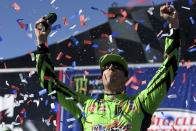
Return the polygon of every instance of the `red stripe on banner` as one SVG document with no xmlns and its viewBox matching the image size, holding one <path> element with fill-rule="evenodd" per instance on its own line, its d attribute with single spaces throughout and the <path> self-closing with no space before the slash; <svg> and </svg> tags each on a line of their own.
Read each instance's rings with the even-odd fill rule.
<svg viewBox="0 0 196 131">
<path fill-rule="evenodd" d="M 56 127 L 56 131 L 59 131 L 60 125 L 60 115 L 61 109 L 60 111 L 61 107 L 59 103 L 58 105 L 58 109 L 56 118 L 56 122 L 57 126 Z M 59 81 L 62 81 L 63 77 L 63 74 L 62 76 L 63 72 L 61 69 L 59 72 Z"/>
</svg>

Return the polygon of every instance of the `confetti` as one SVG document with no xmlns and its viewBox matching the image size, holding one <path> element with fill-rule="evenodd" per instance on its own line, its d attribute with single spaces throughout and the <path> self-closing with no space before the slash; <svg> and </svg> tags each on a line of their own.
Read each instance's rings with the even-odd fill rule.
<svg viewBox="0 0 196 131">
<path fill-rule="evenodd" d="M 98 49 L 99 52 L 101 53 L 105 53 L 105 54 L 109 52 L 102 50 Z"/>
<path fill-rule="evenodd" d="M 40 96 L 47 93 L 47 89 L 42 89 L 44 90 L 39 91 L 39 96 Z"/>
<path fill-rule="evenodd" d="M 26 25 L 23 23 L 22 22 L 18 22 L 19 26 L 23 29 L 24 29 Z"/>
<path fill-rule="evenodd" d="M 79 43 L 79 42 L 74 36 L 71 36 L 70 39 L 74 42 L 77 47 Z"/>
<path fill-rule="evenodd" d="M 58 31 L 54 31 L 56 32 L 51 33 L 49 37 L 53 37 Z"/>
<path fill-rule="evenodd" d="M 166 28 L 168 24 L 168 21 L 166 21 L 163 26 L 163 28 Z"/>
<path fill-rule="evenodd" d="M 69 47 L 72 45 L 70 41 L 68 44 L 68 48 Z"/>
<path fill-rule="evenodd" d="M 143 23 L 145 21 L 141 19 L 137 21 L 140 23 Z"/>
<path fill-rule="evenodd" d="M 120 19 L 119 23 L 121 23 L 126 19 L 127 15 L 127 14 L 126 10 L 121 9 L 120 12 L 121 13 L 123 17 Z"/>
<path fill-rule="evenodd" d="M 85 70 L 83 71 L 86 76 L 87 74 L 88 76 L 89 72 Z"/>
<path fill-rule="evenodd" d="M 145 49 L 146 53 L 150 54 L 149 53 L 151 52 L 150 47 L 150 43 L 148 44 L 147 45 Z"/>
<path fill-rule="evenodd" d="M 12 6 L 16 11 L 19 11 L 20 10 L 20 6 L 16 3 L 13 3 Z"/>
<path fill-rule="evenodd" d="M 119 30 L 118 32 L 115 32 L 110 35 L 113 37 L 114 37 L 118 35 L 119 34 L 120 34 Z"/>
<path fill-rule="evenodd" d="M 91 5 L 91 9 L 99 11 L 99 9 L 92 6 Z"/>
<path fill-rule="evenodd" d="M 183 79 L 182 83 L 183 85 L 186 81 L 186 73 L 183 73 Z"/>
<path fill-rule="evenodd" d="M 52 116 L 51 114 L 47 121 L 47 126 L 49 124 L 52 118 L 53 117 L 54 117 L 53 113 Z"/>
<path fill-rule="evenodd" d="M 111 44 L 112 42 L 112 35 L 109 35 L 109 40 Z"/>
<path fill-rule="evenodd" d="M 72 65 L 73 68 L 76 67 L 76 61 L 74 61 L 73 60 Z"/>
<path fill-rule="evenodd" d="M 164 114 L 162 111 L 161 113 L 164 120 L 165 119 L 173 121 L 176 119 L 171 115 L 167 114 Z"/>
<path fill-rule="evenodd" d="M 53 91 L 47 95 L 50 96 L 56 94 L 56 90 Z"/>
<path fill-rule="evenodd" d="M 174 85 L 175 81 L 175 80 L 171 83 L 170 87 L 172 87 Z"/>
<path fill-rule="evenodd" d="M 109 35 L 107 34 L 102 33 L 101 36 L 101 37 L 105 38 L 109 38 Z"/>
<path fill-rule="evenodd" d="M 168 98 L 177 98 L 176 94 L 171 94 L 173 95 L 168 95 Z"/>
<path fill-rule="evenodd" d="M 193 1 L 191 0 L 189 0 L 189 5 L 192 5 Z"/>
<path fill-rule="evenodd" d="M 138 23 L 136 23 L 134 29 L 136 32 L 138 29 Z"/>
<path fill-rule="evenodd" d="M 69 122 L 77 120 L 73 117 L 71 118 L 66 119 L 68 123 Z"/>
<path fill-rule="evenodd" d="M 63 52 L 61 51 L 56 58 L 57 61 L 61 59 L 63 55 Z"/>
<path fill-rule="evenodd" d="M 131 84 L 131 88 L 136 89 L 134 90 L 138 90 L 139 87 L 135 85 Z"/>
<path fill-rule="evenodd" d="M 186 61 L 182 60 L 181 59 L 182 67 L 185 67 L 185 62 Z"/>
<path fill-rule="evenodd" d="M 61 28 L 61 25 L 59 24 L 52 26 L 51 29 L 53 31 Z"/>
<path fill-rule="evenodd" d="M 63 73 L 66 77 L 69 81 L 70 79 L 66 72 L 63 72 Z"/>
<path fill-rule="evenodd" d="M 79 90 L 86 92 L 88 90 L 85 88 L 79 88 Z"/>
<path fill-rule="evenodd" d="M 2 37 L 0 35 L 0 41 L 3 41 Z"/>
<path fill-rule="evenodd" d="M 11 85 L 11 88 L 16 90 L 19 91 L 19 88 L 14 85 Z"/>
<path fill-rule="evenodd" d="M 84 44 L 86 44 L 91 45 L 92 43 L 92 41 L 88 40 L 84 40 Z"/>
<path fill-rule="evenodd" d="M 144 85 L 148 82 L 145 80 L 143 81 L 142 81 L 141 85 Z"/>
<path fill-rule="evenodd" d="M 196 48 L 194 48 L 186 50 L 189 52 L 193 52 L 196 51 Z"/>
<path fill-rule="evenodd" d="M 85 23 L 85 19 L 83 14 L 81 15 L 80 16 L 80 23 L 83 28 L 86 24 Z"/>
<path fill-rule="evenodd" d="M 66 54 L 65 57 L 65 58 L 69 59 L 73 59 L 72 58 L 71 56 Z"/>
<path fill-rule="evenodd" d="M 158 38 L 163 32 L 163 30 L 161 30 L 157 35 Z"/>
<path fill-rule="evenodd" d="M 152 57 L 154 58 L 152 59 L 157 60 L 157 57 L 155 56 Z"/>
<path fill-rule="evenodd" d="M 93 44 L 92 47 L 94 48 L 98 48 L 100 46 L 96 44 Z"/>
<path fill-rule="evenodd" d="M 55 1 L 56 0 L 52 0 L 50 4 L 53 4 Z"/>
<path fill-rule="evenodd" d="M 145 72 L 142 72 L 144 71 L 139 70 L 134 72 L 140 74 Z"/>
<path fill-rule="evenodd" d="M 51 79 L 51 78 L 47 76 L 43 76 L 44 80 L 46 80 L 50 81 Z"/>
<path fill-rule="evenodd" d="M 191 62 L 192 61 L 188 60 L 187 65 L 187 69 L 189 69 L 191 64 Z"/>
<path fill-rule="evenodd" d="M 189 17 L 190 20 L 192 24 L 195 24 L 195 22 L 193 18 L 191 17 Z"/>
<path fill-rule="evenodd" d="M 188 7 L 183 6 L 180 8 L 183 8 L 189 10 L 191 9 Z"/>
<path fill-rule="evenodd" d="M 69 25 L 68 24 L 66 17 L 63 17 L 62 19 L 65 26 Z"/>
<path fill-rule="evenodd" d="M 153 14 L 154 7 L 150 7 L 147 11 L 150 15 L 154 15 Z"/>
<path fill-rule="evenodd" d="M 74 29 L 77 25 L 75 24 L 68 29 Z"/>
<path fill-rule="evenodd" d="M 25 108 L 23 108 L 20 113 L 20 114 L 24 114 L 25 110 Z"/>
</svg>

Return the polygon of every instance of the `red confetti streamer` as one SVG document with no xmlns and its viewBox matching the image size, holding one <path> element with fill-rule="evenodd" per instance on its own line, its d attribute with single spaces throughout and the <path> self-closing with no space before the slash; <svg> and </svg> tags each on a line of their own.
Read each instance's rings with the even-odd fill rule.
<svg viewBox="0 0 196 131">
<path fill-rule="evenodd" d="M 92 122 L 89 122 L 85 120 L 84 121 L 90 124 L 92 124 Z"/>
<path fill-rule="evenodd" d="M 67 67 L 67 65 L 61 63 L 58 65 L 65 67 Z"/>
<path fill-rule="evenodd" d="M 190 49 L 196 46 L 196 45 L 193 45 L 188 48 Z"/>
<path fill-rule="evenodd" d="M 121 23 L 126 19 L 127 15 L 127 14 L 126 10 L 121 9 L 120 12 L 123 16 L 120 20 L 119 23 Z"/>
<path fill-rule="evenodd" d="M 32 52 L 30 51 L 28 52 L 31 57 L 32 53 Z"/>
<path fill-rule="evenodd" d="M 135 85 L 131 84 L 131 88 L 136 89 L 134 90 L 138 90 L 139 87 Z"/>
<path fill-rule="evenodd" d="M 63 17 L 62 19 L 65 26 L 69 25 L 68 24 L 66 17 Z"/>
<path fill-rule="evenodd" d="M 66 55 L 64 56 L 68 59 L 69 59 L 73 58 L 69 55 Z"/>
<path fill-rule="evenodd" d="M 157 35 L 158 38 L 163 32 L 163 30 L 161 30 Z"/>
<path fill-rule="evenodd" d="M 70 41 L 68 44 L 68 48 L 69 47 L 72 45 Z"/>
<path fill-rule="evenodd" d="M 105 11 L 101 10 L 100 11 L 105 15 L 107 15 L 107 13 Z"/>
<path fill-rule="evenodd" d="M 85 70 L 84 69 L 84 74 L 87 75 L 89 74 L 89 72 Z"/>
<path fill-rule="evenodd" d="M 168 2 L 167 1 L 165 5 L 168 6 Z"/>
<path fill-rule="evenodd" d="M 24 23 L 20 22 L 18 22 L 19 25 L 23 30 L 26 26 Z"/>
<path fill-rule="evenodd" d="M 51 79 L 51 78 L 47 76 L 43 76 L 44 80 L 46 80 L 50 81 Z"/>
<path fill-rule="evenodd" d="M 188 60 L 187 65 L 187 69 L 189 69 L 191 64 L 191 62 L 192 61 Z"/>
<path fill-rule="evenodd" d="M 124 103 L 125 102 L 121 102 L 120 105 L 120 107 L 123 107 Z"/>
<path fill-rule="evenodd" d="M 122 89 L 121 94 L 125 94 L 125 90 L 123 90 Z"/>
<path fill-rule="evenodd" d="M 51 120 L 54 115 L 53 114 L 51 115 L 50 116 L 47 121 L 47 126 L 49 124 Z"/>
<path fill-rule="evenodd" d="M 166 53 L 166 55 L 169 59 L 171 56 Z"/>
<path fill-rule="evenodd" d="M 33 101 L 31 100 L 30 99 L 27 103 L 27 105 L 31 104 L 29 103 Z"/>
<path fill-rule="evenodd" d="M 145 72 L 142 72 L 144 71 L 139 70 L 134 72 L 140 74 Z"/>
<path fill-rule="evenodd" d="M 133 78 L 131 76 L 129 79 L 125 84 L 125 86 L 127 86 L 132 82 Z"/>
<path fill-rule="evenodd" d="M 14 3 L 13 2 L 12 7 L 14 7 L 15 10 L 18 11 L 20 10 L 20 6 L 16 3 Z"/>
<path fill-rule="evenodd" d="M 136 32 L 138 29 L 138 23 L 136 23 L 134 28 Z"/>
<path fill-rule="evenodd" d="M 25 108 L 23 108 L 20 113 L 23 114 L 24 114 L 25 110 L 26 112 Z"/>
<path fill-rule="evenodd" d="M 80 15 L 80 23 L 83 28 L 86 24 L 85 23 L 84 15 L 82 15 L 84 14 Z"/>
<path fill-rule="evenodd" d="M 186 61 L 182 60 L 181 59 L 182 67 L 185 67 L 185 62 Z"/>
<path fill-rule="evenodd" d="M 79 90 L 81 90 L 85 92 L 88 90 L 85 88 L 79 88 Z"/>
<path fill-rule="evenodd" d="M 75 81 L 70 81 L 70 85 L 72 86 L 74 82 Z"/>
<path fill-rule="evenodd" d="M 66 72 L 63 73 L 67 78 L 69 81 L 70 79 Z"/>
<path fill-rule="evenodd" d="M 140 81 L 135 77 L 137 76 L 132 76 L 133 81 L 132 79 L 132 81 L 138 85 L 140 85 Z"/>
<path fill-rule="evenodd" d="M 46 43 L 45 41 L 45 46 L 48 47 L 47 41 Z"/>
<path fill-rule="evenodd" d="M 16 90 L 19 91 L 19 88 L 14 85 L 11 85 L 11 88 Z"/>
<path fill-rule="evenodd" d="M 194 42 L 196 42 L 196 39 L 194 39 Z"/>
<path fill-rule="evenodd" d="M 175 80 L 171 83 L 170 87 L 172 87 L 174 85 L 175 81 Z"/>
<path fill-rule="evenodd" d="M 22 116 L 21 118 L 19 114 L 18 117 L 22 126 L 23 123 L 23 119 Z"/>
<path fill-rule="evenodd" d="M 109 38 L 109 35 L 107 34 L 102 33 L 101 36 L 101 37 L 108 38 Z"/>
<path fill-rule="evenodd" d="M 101 53 L 105 53 L 106 55 L 107 51 L 102 50 L 98 49 L 99 52 Z"/>
<path fill-rule="evenodd" d="M 91 45 L 92 43 L 92 41 L 88 40 L 84 40 L 84 44 L 86 44 Z"/>
<path fill-rule="evenodd" d="M 7 65 L 4 61 L 3 65 L 4 63 L 4 68 L 7 69 Z"/>
<path fill-rule="evenodd" d="M 108 14 L 107 16 L 110 18 L 115 18 L 117 16 L 114 14 Z"/>
<path fill-rule="evenodd" d="M 63 55 L 63 52 L 61 51 L 56 58 L 57 61 L 61 59 Z"/>
<path fill-rule="evenodd" d="M 186 81 L 186 73 L 183 73 L 183 79 L 182 83 L 183 85 Z"/>
</svg>

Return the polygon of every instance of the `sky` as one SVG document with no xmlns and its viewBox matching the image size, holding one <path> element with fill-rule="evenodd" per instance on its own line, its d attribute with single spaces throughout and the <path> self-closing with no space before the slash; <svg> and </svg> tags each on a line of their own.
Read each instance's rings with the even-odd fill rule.
<svg viewBox="0 0 196 131">
<path fill-rule="evenodd" d="M 55 12 L 57 15 L 57 21 L 52 25 L 61 25 L 61 28 L 58 29 L 51 32 L 48 38 L 48 45 L 54 44 L 55 42 L 63 40 L 69 37 L 78 33 L 83 32 L 89 29 L 104 23 L 108 21 L 108 17 L 99 11 L 90 8 L 93 7 L 104 10 L 106 13 L 111 6 L 113 2 L 117 3 L 117 7 L 124 7 L 128 5 L 134 1 L 140 1 L 140 4 L 134 6 L 143 6 L 152 5 L 153 1 L 154 1 L 155 5 L 162 4 L 170 0 L 0 0 L 0 16 L 3 18 L 0 18 L 0 60 L 10 59 L 13 58 L 28 54 L 29 51 L 36 51 L 36 39 L 33 28 L 34 28 L 34 23 L 41 17 L 46 15 L 50 12 Z M 86 25 L 82 27 L 80 24 L 80 19 L 78 12 L 84 15 L 86 19 Z M 28 26 L 25 27 L 25 29 L 22 29 L 17 22 L 17 20 Z M 62 18 L 64 17 L 68 20 L 68 25 L 64 26 Z M 15 2 L 21 9 L 17 10 L 12 6 Z"/>
</svg>

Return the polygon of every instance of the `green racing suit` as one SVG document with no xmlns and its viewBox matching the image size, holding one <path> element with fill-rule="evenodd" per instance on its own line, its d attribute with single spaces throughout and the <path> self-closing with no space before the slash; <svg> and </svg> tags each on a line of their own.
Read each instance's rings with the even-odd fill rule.
<svg viewBox="0 0 196 131">
<path fill-rule="evenodd" d="M 51 59 L 51 55 L 48 49 L 44 44 L 38 47 L 38 51 L 36 55 L 36 67 L 39 77 L 42 88 L 46 88 L 49 93 L 56 91 L 55 95 L 58 100 L 59 104 L 62 106 L 74 116 L 79 119 L 82 124 L 82 130 L 89 131 L 98 131 L 102 130 L 109 131 L 129 131 L 127 130 L 136 131 L 145 131 L 149 127 L 151 123 L 151 119 L 152 115 L 160 105 L 167 93 L 171 84 L 176 76 L 179 64 L 178 59 L 178 50 L 180 46 L 179 34 L 179 30 L 174 30 L 174 33 L 170 37 L 166 37 L 165 42 L 164 61 L 161 66 L 157 71 L 155 75 L 149 83 L 148 82 L 147 88 L 142 91 L 134 96 L 130 97 L 125 94 L 109 94 L 111 95 L 104 94 L 103 99 L 94 99 L 90 96 L 83 95 L 77 92 L 70 87 L 63 83 L 59 81 L 55 74 L 54 68 Z"/>
</svg>

